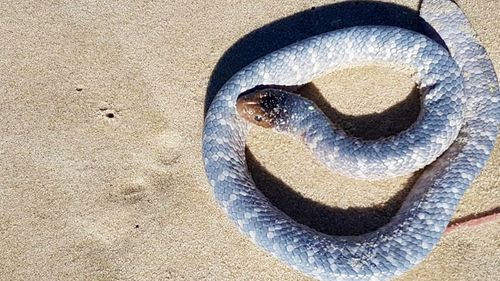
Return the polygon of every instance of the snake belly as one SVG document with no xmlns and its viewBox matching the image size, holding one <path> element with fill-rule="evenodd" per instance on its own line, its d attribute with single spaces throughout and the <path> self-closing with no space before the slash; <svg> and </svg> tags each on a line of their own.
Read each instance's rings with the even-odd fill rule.
<svg viewBox="0 0 500 281">
<path fill-rule="evenodd" d="M 445 43 L 449 53 L 441 46 L 426 36 L 400 28 L 384 26 L 362 26 L 334 31 L 309 38 L 264 56 L 239 71 L 220 89 L 210 106 L 206 116 L 203 134 L 203 151 L 205 170 L 217 202 L 238 228 L 255 243 L 293 268 L 318 280 L 388 280 L 412 268 L 426 257 L 441 237 L 464 193 L 485 164 L 494 146 L 500 121 L 500 96 L 497 78 L 486 52 L 476 38 L 464 14 L 454 3 L 448 0 L 424 0 L 421 7 L 421 15 L 434 29 Z M 372 232 L 357 236 L 330 236 L 298 223 L 271 204 L 255 185 L 246 165 L 245 142 L 250 126 L 238 116 L 235 107 L 236 99 L 241 93 L 260 85 L 302 85 L 327 73 L 344 68 L 372 64 L 381 64 L 395 66 L 409 66 L 416 74 L 416 81 L 426 98 L 432 101 L 424 105 L 425 111 L 440 103 L 442 108 L 428 120 L 423 120 L 400 135 L 395 146 L 385 146 L 370 157 L 376 160 L 383 154 L 399 155 L 398 149 L 419 143 L 426 133 L 414 129 L 422 127 L 433 129 L 438 135 L 426 139 L 424 149 L 408 150 L 405 154 L 423 150 L 435 151 L 439 157 L 426 167 L 398 212 L 388 224 Z M 329 152 L 321 145 L 322 151 L 313 151 L 329 166 L 339 166 L 326 156 Z M 422 161 L 409 161 L 408 166 L 401 167 L 405 172 L 417 169 L 429 163 Z"/>
</svg>

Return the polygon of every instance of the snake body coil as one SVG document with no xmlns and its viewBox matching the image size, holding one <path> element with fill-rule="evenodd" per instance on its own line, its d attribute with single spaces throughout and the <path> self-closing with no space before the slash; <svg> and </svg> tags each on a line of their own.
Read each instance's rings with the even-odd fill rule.
<svg viewBox="0 0 500 281">
<path fill-rule="evenodd" d="M 362 26 L 339 30 L 312 37 L 274 52 L 259 59 L 238 72 L 221 88 L 207 112 L 203 136 L 203 150 L 205 169 L 217 201 L 242 232 L 249 236 L 254 242 L 292 267 L 319 280 L 386 280 L 405 272 L 424 259 L 440 239 L 462 196 L 484 165 L 494 145 L 500 121 L 500 95 L 494 69 L 484 49 L 475 38 L 467 20 L 460 9 L 449 0 L 423 0 L 421 16 L 439 33 L 449 51 L 424 35 L 396 27 L 378 26 Z M 423 99 L 423 108 L 418 120 L 413 126 L 398 135 L 374 141 L 361 141 L 350 138 L 334 127 L 322 124 L 323 115 L 314 109 L 304 115 L 296 110 L 302 106 L 307 109 L 310 105 L 299 100 L 291 102 L 290 112 L 281 130 L 301 136 L 318 158 L 331 168 L 359 178 L 375 178 L 405 174 L 428 165 L 394 218 L 388 224 L 373 232 L 357 236 L 342 237 L 326 235 L 294 221 L 270 203 L 255 185 L 247 168 L 245 157 L 245 139 L 251 125 L 240 117 L 236 109 L 236 102 L 241 93 L 261 85 L 299 85 L 307 83 L 326 73 L 344 68 L 373 64 L 406 67 L 413 69 Z"/>
</svg>

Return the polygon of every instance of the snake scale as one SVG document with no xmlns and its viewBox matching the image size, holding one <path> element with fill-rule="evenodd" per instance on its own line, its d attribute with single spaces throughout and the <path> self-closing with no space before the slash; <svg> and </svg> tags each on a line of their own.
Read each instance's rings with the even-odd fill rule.
<svg viewBox="0 0 500 281">
<path fill-rule="evenodd" d="M 203 134 L 203 151 L 205 170 L 217 202 L 241 231 L 255 243 L 293 268 L 318 280 L 389 280 L 412 268 L 426 257 L 439 240 L 465 192 L 484 166 L 495 143 L 500 121 L 500 95 L 496 74 L 485 50 L 480 44 L 461 9 L 450 0 L 424 0 L 419 14 L 439 35 L 445 44 L 446 48 L 422 34 L 396 27 L 382 26 L 360 26 L 337 30 L 308 38 L 262 57 L 239 71 L 220 89 L 210 106 L 206 116 Z M 405 174 L 426 167 L 397 213 L 388 224 L 372 232 L 356 236 L 330 236 L 298 223 L 271 204 L 255 185 L 246 165 L 245 142 L 252 123 L 264 122 L 278 131 L 288 133 L 301 138 L 314 154 L 331 169 L 359 178 L 371 179 Z M 281 91 L 252 93 L 242 98 L 241 94 L 262 85 L 303 85 L 324 74 L 341 69 L 366 65 L 382 65 L 412 70 L 422 98 L 422 109 L 416 122 L 408 129 L 396 135 L 376 140 L 362 140 L 351 137 L 331 123 L 310 101 Z"/>
</svg>

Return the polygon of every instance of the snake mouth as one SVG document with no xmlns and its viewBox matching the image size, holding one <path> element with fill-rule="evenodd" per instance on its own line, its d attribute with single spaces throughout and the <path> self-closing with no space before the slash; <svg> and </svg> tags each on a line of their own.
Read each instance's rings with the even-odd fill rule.
<svg viewBox="0 0 500 281">
<path fill-rule="evenodd" d="M 264 128 L 275 128 L 277 120 L 280 114 L 279 106 L 280 102 L 280 96 L 274 95 L 271 91 L 265 90 L 259 90 L 243 94 L 237 98 L 236 107 L 238 113 L 242 118 L 248 122 Z"/>
</svg>

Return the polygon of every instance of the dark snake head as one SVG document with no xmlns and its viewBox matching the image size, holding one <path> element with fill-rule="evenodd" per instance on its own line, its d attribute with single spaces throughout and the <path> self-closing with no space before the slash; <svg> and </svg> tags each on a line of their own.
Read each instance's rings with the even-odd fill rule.
<svg viewBox="0 0 500 281">
<path fill-rule="evenodd" d="M 240 95 L 237 100 L 236 106 L 238 114 L 246 121 L 265 128 L 276 128 L 285 117 L 287 111 L 285 105 L 287 97 L 291 93 L 276 89 L 263 89 L 261 90 L 257 90 Z"/>
</svg>

